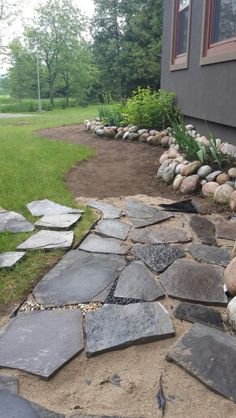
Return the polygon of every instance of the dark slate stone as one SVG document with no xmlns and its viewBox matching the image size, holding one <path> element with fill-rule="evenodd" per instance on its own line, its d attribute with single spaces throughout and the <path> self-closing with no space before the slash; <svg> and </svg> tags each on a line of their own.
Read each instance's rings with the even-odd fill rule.
<svg viewBox="0 0 236 418">
<path fill-rule="evenodd" d="M 31 214 L 34 216 L 54 215 L 59 214 L 85 213 L 84 212 L 83 210 L 82 210 L 69 207 L 61 205 L 50 200 L 46 199 L 42 200 L 41 200 L 30 202 L 32 203 L 27 204 L 27 207 Z"/>
<path fill-rule="evenodd" d="M 0 233 L 6 231 L 13 233 L 30 232 L 34 231 L 34 225 L 29 222 L 20 214 L 19 213 L 6 211 L 7 212 L 0 212 Z"/>
<path fill-rule="evenodd" d="M 73 243 L 74 232 L 70 231 L 58 231 L 42 230 L 37 233 L 33 235 L 17 247 L 17 249 L 22 250 L 36 250 L 63 249 L 67 249 L 71 247 Z"/>
<path fill-rule="evenodd" d="M 124 270 L 118 280 L 116 289 L 114 293 L 114 297 L 120 298 L 133 299 L 145 301 L 154 301 L 163 296 L 164 296 L 164 293 L 153 276 L 151 274 L 147 268 L 142 261 L 134 261 Z"/>
<path fill-rule="evenodd" d="M 151 225 L 162 222 L 171 218 L 173 215 L 167 212 L 165 212 L 153 206 L 145 204 L 139 201 L 132 199 L 127 199 L 125 209 L 127 216 L 129 217 L 135 228 L 145 227 L 146 226 Z"/>
<path fill-rule="evenodd" d="M 232 221 L 226 222 L 226 221 L 217 226 L 217 237 L 223 239 L 229 240 L 236 241 L 236 221 Z"/>
<path fill-rule="evenodd" d="M 112 239 L 108 238 L 104 238 L 99 236 L 95 234 L 90 234 L 82 243 L 79 248 L 82 250 L 94 253 L 113 254 L 125 255 L 128 251 L 130 247 L 124 244 L 119 240 Z"/>
<path fill-rule="evenodd" d="M 187 199 L 187 200 L 180 201 L 170 204 L 160 204 L 159 206 L 166 210 L 170 211 L 171 212 L 188 213 L 192 213 L 195 214 L 199 213 L 199 210 L 197 206 L 191 199 Z"/>
<path fill-rule="evenodd" d="M 193 230 L 201 242 L 203 244 L 208 245 L 212 245 L 217 246 L 217 244 L 215 236 L 215 226 L 211 221 L 204 217 L 203 216 L 193 215 L 190 219 L 190 225 Z"/>
<path fill-rule="evenodd" d="M 17 395 L 4 391 L 0 391 L 0 418 L 65 418 L 65 416 L 60 414 L 55 413 L 44 408 L 32 402 L 26 400 Z"/>
<path fill-rule="evenodd" d="M 93 300 L 104 302 L 109 294 L 110 286 L 117 278 L 126 265 L 126 261 L 124 257 L 117 255 L 94 254 L 78 250 L 72 250 L 65 255 L 58 264 L 49 271 L 37 285 L 33 291 L 36 301 L 41 304 L 51 306 L 65 305 L 89 302 Z"/>
<path fill-rule="evenodd" d="M 12 320 L 6 328 L 0 335 L 0 367 L 7 368 L 14 368 L 38 375 L 46 379 L 50 378 L 54 374 L 67 362 L 83 350 L 83 335 L 81 314 L 80 310 L 73 310 L 69 311 L 42 311 L 22 313 Z"/>
<path fill-rule="evenodd" d="M 175 335 L 175 331 L 169 315 L 162 305 L 156 302 L 152 303 L 143 303 L 131 304 L 126 306 L 114 305 L 107 305 L 93 313 L 88 313 L 85 318 L 85 330 L 87 338 L 87 346 L 86 351 L 88 356 L 99 354 L 108 351 L 116 349 L 121 349 L 135 344 L 139 344 L 171 337 Z"/>
<path fill-rule="evenodd" d="M 199 244 L 193 244 L 189 245 L 188 250 L 192 256 L 196 261 L 214 264 L 220 265 L 224 267 L 225 267 L 230 263 L 231 259 L 231 254 L 227 249 Z"/>
<path fill-rule="evenodd" d="M 102 212 L 103 219 L 117 219 L 121 217 L 121 210 L 112 205 L 100 201 L 96 201 L 88 204 L 88 206 Z"/>
<path fill-rule="evenodd" d="M 0 375 L 0 393 L 3 389 L 4 390 L 13 394 L 18 394 L 18 379 L 14 377 L 10 376 Z"/>
<path fill-rule="evenodd" d="M 199 324 L 194 324 L 189 332 L 183 338 L 167 355 L 167 360 L 175 363 L 210 389 L 235 402 L 236 402 L 236 337 L 227 334 L 221 331 Z"/>
<path fill-rule="evenodd" d="M 178 299 L 214 305 L 218 305 L 225 306 L 227 303 L 227 298 L 224 293 L 223 286 L 224 282 L 223 277 L 224 270 L 222 267 L 199 263 L 186 260 L 184 261 L 178 260 L 162 274 L 160 276 L 161 283 L 170 297 L 173 297 Z"/>
<path fill-rule="evenodd" d="M 208 307 L 202 305 L 186 303 L 183 302 L 178 305 L 174 312 L 174 316 L 179 319 L 187 321 L 193 323 L 197 322 L 205 325 L 214 327 L 219 328 L 223 330 L 224 328 L 224 324 L 220 312 Z"/>
<path fill-rule="evenodd" d="M 130 237 L 133 242 L 140 243 L 149 244 L 160 243 L 158 244 L 164 243 L 168 244 L 173 243 L 183 243 L 191 241 L 191 239 L 184 231 L 180 229 L 168 228 L 161 227 L 154 225 L 156 226 L 145 227 L 147 228 L 135 229 L 133 228 L 131 231 Z"/>
<path fill-rule="evenodd" d="M 96 233 L 101 235 L 104 236 L 117 239 L 124 240 L 126 239 L 130 230 L 131 226 L 117 220 L 112 220 L 106 219 L 99 222 L 95 230 Z"/>
<path fill-rule="evenodd" d="M 185 256 L 185 252 L 181 248 L 173 247 L 164 244 L 160 244 L 140 245 L 138 244 L 133 247 L 133 252 L 134 256 L 142 260 L 145 264 L 158 273 L 162 272 L 177 259 Z"/>
</svg>

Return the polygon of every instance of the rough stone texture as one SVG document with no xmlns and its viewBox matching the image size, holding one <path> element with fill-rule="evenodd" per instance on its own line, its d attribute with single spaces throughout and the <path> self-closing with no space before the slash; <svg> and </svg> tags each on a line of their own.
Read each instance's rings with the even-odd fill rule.
<svg viewBox="0 0 236 418">
<path fill-rule="evenodd" d="M 99 354 L 108 351 L 116 349 L 121 349 L 136 344 L 145 343 L 174 336 L 175 332 L 174 328 L 168 313 L 161 304 L 155 302 L 153 303 L 143 303 L 131 304 L 126 306 L 112 305 L 107 305 L 93 313 L 87 314 L 85 320 L 85 331 L 87 338 L 87 344 L 86 351 L 88 356 Z"/>
<path fill-rule="evenodd" d="M 194 324 L 191 329 L 175 347 L 170 352 L 167 356 L 167 360 L 175 363 L 212 390 L 236 402 L 236 349 L 235 336 L 231 336 L 219 330 L 199 324 Z"/>
<path fill-rule="evenodd" d="M 230 178 L 228 175 L 229 174 L 223 173 L 221 173 L 221 174 L 217 176 L 216 181 L 219 185 L 223 185 L 224 184 L 231 179 Z"/>
<path fill-rule="evenodd" d="M 198 169 L 201 167 L 201 163 L 198 161 L 194 161 L 190 163 L 189 164 L 184 166 L 181 171 L 181 175 L 186 176 L 191 176 L 197 173 Z"/>
<path fill-rule="evenodd" d="M 231 295 L 236 296 L 236 258 L 233 258 L 229 264 L 228 265 L 224 273 L 224 281 L 228 291 L 229 291 Z"/>
<path fill-rule="evenodd" d="M 230 169 L 229 168 L 228 173 L 229 177 L 233 179 L 236 179 L 236 168 L 234 167 Z"/>
<path fill-rule="evenodd" d="M 224 221 L 226 222 L 222 223 L 217 226 L 217 237 L 223 239 L 235 241 L 236 239 L 236 221 Z"/>
<path fill-rule="evenodd" d="M 8 252 L 4 253 L 0 253 L 0 269 L 3 268 L 9 268 L 13 267 L 16 263 L 24 257 L 25 253 L 26 252 Z"/>
<path fill-rule="evenodd" d="M 217 244 L 215 236 L 215 226 L 211 221 L 204 217 L 196 215 L 192 215 L 194 216 L 191 216 L 190 221 L 189 223 L 194 232 L 197 236 L 201 243 L 207 245 L 212 245 L 217 246 Z"/>
<path fill-rule="evenodd" d="M 57 214 L 53 215 L 46 215 L 34 224 L 37 226 L 43 227 L 49 229 L 63 229 L 65 230 L 69 229 L 76 224 L 81 217 L 81 214 Z"/>
<path fill-rule="evenodd" d="M 84 213 L 84 211 L 78 209 L 72 208 L 65 206 L 63 206 L 47 199 L 43 199 L 45 200 L 41 200 L 30 202 L 32 203 L 27 204 L 27 207 L 31 214 L 34 216 L 54 215 L 58 214 L 79 213 Z"/>
<path fill-rule="evenodd" d="M 188 200 L 177 201 L 179 202 L 174 202 L 170 204 L 160 204 L 160 208 L 161 206 L 164 210 L 168 210 L 170 212 L 189 213 L 199 213 L 199 210 L 197 206 L 191 199 L 186 199 Z"/>
<path fill-rule="evenodd" d="M 233 187 L 227 184 L 223 184 L 217 188 L 214 194 L 213 198 L 216 203 L 224 204 L 228 204 L 230 200 L 230 196 L 231 196 L 234 190 Z"/>
<path fill-rule="evenodd" d="M 182 249 L 163 244 L 158 244 L 142 245 L 138 244 L 133 247 L 133 252 L 134 256 L 142 260 L 145 264 L 158 273 L 162 272 L 177 259 L 185 256 L 185 252 Z"/>
<path fill-rule="evenodd" d="M 84 346 L 83 339 L 82 320 L 80 310 L 72 310 L 70 311 L 42 311 L 22 313 L 12 320 L 6 328 L 0 335 L 0 366 L 6 368 L 13 368 L 22 370 L 42 377 L 48 379 L 67 362 L 82 351 Z"/>
<path fill-rule="evenodd" d="M 179 190 L 180 187 L 184 178 L 181 174 L 177 174 L 177 175 L 174 180 L 173 185 L 173 189 L 175 190 Z"/>
<path fill-rule="evenodd" d="M 98 224 L 95 230 L 95 232 L 103 236 L 124 240 L 126 239 L 130 230 L 131 226 L 117 220 L 110 220 L 106 219 L 108 220 L 101 220 Z"/>
<path fill-rule="evenodd" d="M 230 302 L 227 307 L 227 311 L 228 319 L 233 329 L 236 331 L 236 297 L 234 297 Z"/>
<path fill-rule="evenodd" d="M 95 234 L 91 234 L 83 241 L 79 248 L 82 250 L 95 253 L 112 254 L 116 254 L 125 255 L 128 251 L 130 247 L 124 244 L 119 240 L 112 239 L 108 238 L 104 238 L 99 236 Z"/>
<path fill-rule="evenodd" d="M 129 217 L 135 228 L 139 228 L 147 226 L 162 222 L 171 218 L 173 215 L 167 212 L 165 212 L 153 206 L 145 204 L 139 201 L 132 199 L 127 199 L 125 208 L 127 216 Z"/>
<path fill-rule="evenodd" d="M 200 167 L 197 173 L 200 177 L 204 179 L 205 178 L 212 173 L 212 169 L 209 165 L 205 165 L 201 167 Z"/>
<path fill-rule="evenodd" d="M 3 232 L 7 231 L 12 233 L 31 232 L 35 229 L 33 224 L 29 222 L 20 214 L 15 212 L 10 211 L 6 211 L 4 212 L 0 212 L 0 233 Z"/>
<path fill-rule="evenodd" d="M 234 158 L 236 158 L 236 146 L 231 144 L 227 143 L 224 142 L 220 147 L 221 151 L 225 154 L 230 156 Z"/>
<path fill-rule="evenodd" d="M 221 174 L 222 174 L 222 171 L 218 171 L 220 170 L 216 171 L 215 171 L 210 174 L 206 177 L 206 180 L 209 182 L 215 182 L 216 178 Z"/>
<path fill-rule="evenodd" d="M 180 303 L 177 307 L 174 312 L 174 316 L 182 321 L 183 320 L 193 323 L 201 323 L 201 324 L 217 328 L 224 330 L 224 324 L 220 312 L 206 306 L 202 305 L 186 303 Z"/>
<path fill-rule="evenodd" d="M 218 183 L 213 181 L 209 182 L 203 185 L 202 190 L 203 195 L 207 197 L 213 197 L 215 192 L 218 187 L 220 187 Z"/>
<path fill-rule="evenodd" d="M 163 170 L 162 175 L 162 179 L 166 184 L 170 184 L 172 183 L 175 176 L 176 163 L 171 163 L 167 168 Z"/>
<path fill-rule="evenodd" d="M 124 270 L 118 280 L 114 296 L 120 298 L 133 299 L 150 302 L 156 300 L 164 295 L 163 291 L 142 261 L 134 261 Z"/>
<path fill-rule="evenodd" d="M 3 390 L 13 394 L 18 394 L 18 379 L 12 376 L 8 376 L 0 375 L 0 392 Z"/>
<path fill-rule="evenodd" d="M 105 302 L 110 290 L 110 286 L 126 266 L 125 258 L 117 255 L 93 254 L 77 250 L 72 250 L 65 255 L 57 265 L 50 270 L 36 286 L 33 292 L 37 302 L 44 305 L 54 306 L 82 303 L 87 303 L 93 300 L 101 302 Z"/>
<path fill-rule="evenodd" d="M 99 415 L 100 416 L 95 415 L 97 416 L 93 415 L 92 416 L 90 415 L 74 415 L 69 418 L 129 418 L 127 417 L 110 416 L 101 416 Z M 142 416 L 141 418 L 143 418 Z"/>
<path fill-rule="evenodd" d="M 163 171 L 172 163 L 172 160 L 170 159 L 165 159 L 161 164 L 161 165 L 158 170 L 157 175 L 158 180 L 160 178 L 162 178 Z"/>
<path fill-rule="evenodd" d="M 173 243 L 185 243 L 191 241 L 191 238 L 187 235 L 185 231 L 180 229 L 168 228 L 161 227 L 154 225 L 156 226 L 152 226 L 140 229 L 132 229 L 130 235 L 131 240 L 136 243 L 151 244 L 159 244 L 164 243 L 168 244 Z"/>
<path fill-rule="evenodd" d="M 211 246 L 200 244 L 193 244 L 189 245 L 188 250 L 192 256 L 196 261 L 220 265 L 224 267 L 225 267 L 230 263 L 231 259 L 231 253 L 227 250 L 228 249 Z"/>
<path fill-rule="evenodd" d="M 234 213 L 236 210 L 236 191 L 233 191 L 230 197 L 230 208 Z"/>
<path fill-rule="evenodd" d="M 177 260 L 174 264 L 165 271 L 160 277 L 161 282 L 167 293 L 171 297 L 183 300 L 208 304 L 211 305 L 217 305 L 224 306 L 228 303 L 223 288 L 223 275 L 224 269 L 220 267 L 207 264 L 202 264 L 186 260 L 185 261 Z"/>
<path fill-rule="evenodd" d="M 104 219 L 117 219 L 121 217 L 121 210 L 112 205 L 99 201 L 95 201 L 90 203 L 89 202 L 88 206 L 102 212 L 103 218 Z"/>
<path fill-rule="evenodd" d="M 201 178 L 196 174 L 185 178 L 182 182 L 180 188 L 180 192 L 184 194 L 192 193 L 196 192 L 199 189 Z"/>
<path fill-rule="evenodd" d="M 24 250 L 30 250 L 45 249 L 43 250 L 52 249 L 57 249 L 70 248 L 72 245 L 74 236 L 74 232 L 70 231 L 59 231 L 61 232 L 56 231 L 42 230 L 37 233 L 29 238 L 24 242 L 17 247 L 17 249 Z"/>
</svg>

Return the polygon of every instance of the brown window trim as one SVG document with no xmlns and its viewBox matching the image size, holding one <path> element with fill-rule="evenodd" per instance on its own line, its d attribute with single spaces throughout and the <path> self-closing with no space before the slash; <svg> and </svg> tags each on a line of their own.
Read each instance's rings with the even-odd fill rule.
<svg viewBox="0 0 236 418">
<path fill-rule="evenodd" d="M 210 40 L 212 24 L 212 20 L 213 0 L 204 0 L 204 14 L 202 34 L 202 44 L 200 62 L 201 65 L 205 65 L 223 62 L 227 61 L 236 60 L 236 37 L 212 44 L 210 44 Z"/>
<path fill-rule="evenodd" d="M 176 56 L 177 33 L 178 5 L 179 1 L 177 0 L 173 0 L 173 8 L 172 29 L 171 49 L 170 64 L 170 70 L 173 71 L 188 69 L 189 63 L 189 47 L 190 35 L 191 17 L 191 13 L 192 1 L 190 0 L 189 9 L 189 19 L 188 32 L 187 45 L 187 49 L 186 53 Z"/>
</svg>

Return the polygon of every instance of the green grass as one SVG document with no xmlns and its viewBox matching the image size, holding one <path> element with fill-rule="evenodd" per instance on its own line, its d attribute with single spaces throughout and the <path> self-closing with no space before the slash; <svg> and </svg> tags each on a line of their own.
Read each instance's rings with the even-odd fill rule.
<svg viewBox="0 0 236 418">
<path fill-rule="evenodd" d="M 96 116 L 98 106 L 90 106 L 86 108 L 72 108 L 47 112 L 27 118 L 7 119 L 0 119 L 0 206 L 6 209 L 20 212 L 30 221 L 34 220 L 25 207 L 27 203 L 33 200 L 48 198 L 62 204 L 77 207 L 75 202 L 63 179 L 72 166 L 95 155 L 95 151 L 83 146 L 48 140 L 37 135 L 37 131 L 44 128 L 81 123 L 84 119 L 88 119 Z M 24 259 L 13 270 L 0 269 L 0 307 L 4 309 L 14 303 L 22 300 L 31 290 L 34 285 L 46 271 L 60 259 L 64 252 L 60 251 L 47 252 L 43 251 L 28 252 Z M 32 234 L 17 234 L 1 233 L 0 238 L 0 252 L 15 250 L 17 245 Z M 77 245 L 79 241 L 95 221 L 95 215 L 87 208 L 86 213 L 76 229 L 74 245 Z"/>
<path fill-rule="evenodd" d="M 21 103 L 20 103 L 18 99 L 13 98 L 9 96 L 0 96 L 0 112 L 3 113 L 27 112 L 37 112 L 38 110 L 38 100 L 36 99 L 23 99 Z M 54 105 L 56 109 L 64 109 L 66 106 L 67 108 L 66 103 L 64 98 L 56 98 L 54 101 Z M 42 109 L 47 111 L 52 110 L 52 107 L 50 103 L 49 99 L 42 99 L 41 102 Z M 74 99 L 70 99 L 70 106 L 75 108 L 76 104 L 76 100 Z"/>
</svg>

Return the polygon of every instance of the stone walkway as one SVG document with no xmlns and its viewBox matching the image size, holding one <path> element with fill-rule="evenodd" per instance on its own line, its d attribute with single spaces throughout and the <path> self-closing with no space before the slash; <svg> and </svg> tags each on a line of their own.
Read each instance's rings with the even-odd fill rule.
<svg viewBox="0 0 236 418">
<path fill-rule="evenodd" d="M 127 199 L 124 211 L 103 202 L 91 202 L 89 206 L 100 211 L 102 218 L 77 249 L 68 251 L 58 264 L 50 270 L 34 288 L 31 311 L 18 314 L 0 334 L 0 367 L 18 369 L 31 373 L 45 379 L 49 379 L 68 362 L 84 350 L 88 357 L 138 344 L 174 337 L 176 333 L 171 315 L 161 303 L 167 296 L 182 301 L 173 313 L 177 319 L 193 323 L 192 328 L 167 355 L 167 361 L 174 362 L 211 389 L 236 403 L 236 337 L 228 333 L 220 312 L 205 305 L 226 307 L 228 301 L 223 288 L 223 272 L 230 259 L 236 232 L 236 221 L 232 220 L 222 225 L 195 213 L 197 207 L 185 204 L 167 207 L 155 207 L 133 199 Z M 59 216 L 66 228 L 73 227 L 82 214 L 48 201 L 29 203 L 28 208 L 34 216 L 44 216 L 37 224 L 48 228 L 37 233 L 17 248 L 31 251 L 37 248 L 70 248 L 73 241 L 73 231 L 52 231 L 60 225 Z M 62 417 L 62 415 L 42 411 L 18 396 L 2 389 L 0 378 L 0 402 L 5 406 L 4 418 L 12 417 L 17 408 L 24 408 L 24 418 L 39 417 Z M 96 311 L 85 313 L 80 304 L 94 304 Z M 72 417 L 86 417 L 78 414 Z M 12 408 L 11 413 L 5 412 Z"/>
</svg>

